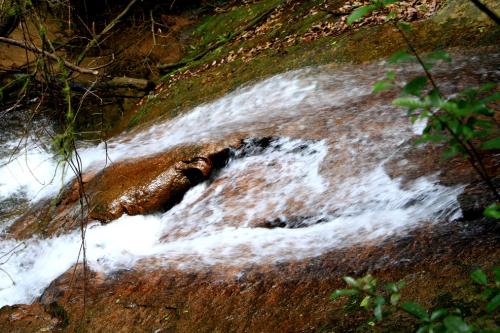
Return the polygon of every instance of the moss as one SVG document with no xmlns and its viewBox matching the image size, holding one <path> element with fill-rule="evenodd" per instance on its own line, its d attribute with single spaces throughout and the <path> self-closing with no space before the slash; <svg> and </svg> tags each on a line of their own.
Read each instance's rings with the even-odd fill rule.
<svg viewBox="0 0 500 333">
<path fill-rule="evenodd" d="M 310 15 L 304 18 L 297 27 L 297 33 L 300 34 L 307 32 L 314 24 L 316 24 L 324 22 L 327 15 L 327 13 L 325 12 L 321 12 L 314 15 Z"/>
<path fill-rule="evenodd" d="M 304 33 L 311 28 L 314 24 L 325 22 L 326 16 L 329 14 L 325 11 L 320 11 L 313 15 L 310 12 L 314 7 L 319 5 L 324 1 L 306 1 L 298 7 L 296 11 L 292 21 L 286 25 L 286 31 L 288 34 L 293 33 L 300 34 Z"/>
<path fill-rule="evenodd" d="M 66 328 L 69 324 L 69 316 L 67 312 L 64 308 L 63 306 L 56 302 L 53 302 L 45 306 L 45 311 L 51 315 L 51 316 L 56 318 L 59 320 L 58 327 L 58 328 L 62 329 Z"/>
<path fill-rule="evenodd" d="M 201 24 L 196 27 L 192 33 L 193 39 L 192 44 L 196 45 L 186 57 L 188 59 L 193 56 L 202 51 L 211 43 L 228 39 L 231 34 L 260 15 L 278 4 L 281 0 L 263 0 L 253 4 L 234 7 L 228 11 L 217 15 L 209 15 L 204 18 Z"/>
<path fill-rule="evenodd" d="M 148 115 L 152 108 L 153 104 L 153 102 L 146 101 L 146 103 L 140 107 L 136 113 L 133 116 L 129 123 L 129 127 L 133 127 L 140 123 L 144 118 L 147 114 Z"/>
</svg>

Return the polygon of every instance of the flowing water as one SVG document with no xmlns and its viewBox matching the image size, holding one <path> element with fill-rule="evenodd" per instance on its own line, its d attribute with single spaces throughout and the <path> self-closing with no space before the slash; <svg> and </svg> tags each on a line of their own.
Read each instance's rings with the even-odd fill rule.
<svg viewBox="0 0 500 333">
<path fill-rule="evenodd" d="M 87 232 L 87 254 L 90 268 L 108 273 L 118 269 L 133 268 L 139 261 L 181 269 L 200 269 L 215 265 L 242 269 L 250 265 L 262 265 L 314 257 L 339 248 L 396 237 L 422 225 L 454 220 L 462 215 L 457 200 L 465 184 L 448 187 L 440 184 L 436 174 L 427 174 L 415 179 L 391 178 L 385 168 L 387 162 L 396 160 L 402 170 L 408 162 L 401 156 L 412 147 L 412 140 L 422 128 L 422 123 L 412 126 L 403 111 L 390 106 L 391 96 L 372 96 L 371 84 L 382 77 L 385 67 L 381 63 L 361 66 L 338 68 L 325 67 L 304 69 L 279 75 L 240 89 L 214 102 L 202 105 L 179 117 L 111 140 L 107 151 L 112 162 L 147 156 L 183 143 L 217 141 L 231 135 L 247 138 L 274 137 L 267 146 L 258 145 L 258 140 L 247 140 L 243 147 L 233 152 L 233 159 L 209 180 L 192 188 L 180 203 L 167 212 L 143 216 L 124 216 L 106 226 L 93 222 Z M 0 305 L 30 302 L 55 278 L 74 264 L 80 248 L 80 234 L 75 232 L 49 239 L 30 239 L 21 243 L 5 236 L 0 242 Z M 32 202 L 56 194 L 62 183 L 67 182 L 72 175 L 55 171 L 57 164 L 52 155 L 31 142 L 13 156 L 6 154 L 0 156 L 0 199 L 6 200 L 16 195 Z M 445 91 L 452 93 L 459 87 L 485 80 L 498 80 L 498 55 L 483 58 L 459 57 L 452 66 L 443 66 L 434 75 L 446 79 Z M 79 148 L 85 170 L 100 170 L 105 164 L 104 146 Z M 415 67 L 408 67 L 397 74 L 409 78 L 419 70 Z M 10 151 L 17 141 L 6 141 L 4 151 Z M 13 221 L 11 217 L 4 220 L 4 228 Z"/>
</svg>

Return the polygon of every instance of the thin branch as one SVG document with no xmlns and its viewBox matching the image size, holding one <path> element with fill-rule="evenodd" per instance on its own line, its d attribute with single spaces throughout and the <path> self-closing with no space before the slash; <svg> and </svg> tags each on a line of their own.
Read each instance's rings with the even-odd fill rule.
<svg viewBox="0 0 500 333">
<path fill-rule="evenodd" d="M 87 74 L 98 75 L 98 71 L 77 66 L 67 61 L 62 59 L 56 55 L 47 51 L 45 51 L 30 43 L 29 42 L 16 40 L 4 37 L 0 37 L 0 42 L 11 45 L 16 46 L 35 53 L 42 54 L 55 61 L 62 60 L 64 66 L 73 71 L 75 71 L 83 74 Z"/>
<path fill-rule="evenodd" d="M 496 14 L 490 9 L 485 5 L 478 0 L 470 0 L 475 6 L 489 17 L 498 25 L 500 25 L 500 17 Z"/>
<path fill-rule="evenodd" d="M 500 196 L 487 171 L 477 151 L 472 143 L 466 140 L 462 140 L 449 126 L 446 122 L 442 121 L 435 113 L 431 111 L 431 116 L 439 122 L 465 150 L 467 158 L 471 165 L 490 189 L 497 200 L 500 201 Z M 442 99 L 443 97 L 439 89 L 427 67 L 417 51 L 402 29 L 394 22 L 394 25 L 400 34 L 412 53 L 416 58 L 433 88 Z"/>
<path fill-rule="evenodd" d="M 1 268 L 0 267 L 0 271 L 4 273 L 11 281 L 14 286 L 16 285 L 16 284 L 12 277 L 11 276 L 5 269 Z"/>
<path fill-rule="evenodd" d="M 120 14 L 109 24 L 102 30 L 100 34 L 94 37 L 79 56 L 76 63 L 79 64 L 82 62 L 89 50 L 97 44 L 102 37 L 104 35 L 110 31 L 121 19 L 124 15 L 125 16 L 130 9 L 137 1 L 138 0 L 132 0 Z"/>
<path fill-rule="evenodd" d="M 152 37 L 153 41 L 153 47 L 156 46 L 155 26 L 155 22 L 153 17 L 153 13 L 151 9 L 149 13 L 150 14 L 151 28 Z"/>
</svg>

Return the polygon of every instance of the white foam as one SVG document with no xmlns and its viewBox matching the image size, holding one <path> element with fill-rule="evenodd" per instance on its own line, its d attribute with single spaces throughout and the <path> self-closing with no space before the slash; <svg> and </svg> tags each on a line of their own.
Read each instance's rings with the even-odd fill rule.
<svg viewBox="0 0 500 333">
<path fill-rule="evenodd" d="M 153 125 L 146 130 L 132 135 L 123 135 L 107 143 L 108 153 L 112 161 L 118 161 L 131 156 L 142 156 L 159 152 L 178 144 L 192 142 L 209 141 L 239 131 L 244 130 L 249 133 L 286 123 L 291 119 L 299 117 L 303 111 L 343 105 L 354 99 L 368 95 L 371 90 L 369 82 L 359 80 L 358 76 L 359 72 L 346 70 L 327 73 L 313 69 L 301 69 L 272 77 L 252 85 L 241 88 L 216 101 L 198 106 L 188 113 L 169 121 Z M 89 150 L 82 152 L 86 160 Z M 102 144 L 96 149 L 104 149 Z M 335 90 L 335 94 L 330 94 L 331 90 Z"/>
<path fill-rule="evenodd" d="M 389 101 L 370 95 L 371 85 L 382 75 L 379 64 L 356 68 L 333 70 L 326 68 L 301 70 L 279 75 L 238 90 L 214 102 L 202 105 L 175 119 L 151 126 L 139 132 L 121 135 L 108 143 L 108 152 L 112 162 L 149 155 L 182 143 L 217 140 L 231 133 L 244 131 L 248 135 L 266 133 L 279 136 L 291 136 L 301 130 L 301 137 L 317 140 L 281 139 L 251 154 L 243 154 L 229 164 L 211 181 L 199 185 L 189 191 L 182 202 L 164 214 L 145 216 L 125 216 L 107 225 L 92 225 L 87 232 L 87 251 L 89 263 L 93 269 L 108 272 L 121 268 L 130 268 L 143 258 L 159 259 L 156 264 L 195 269 L 217 264 L 241 266 L 257 263 L 271 263 L 316 256 L 333 249 L 402 234 L 423 224 L 453 219 L 461 215 L 456 198 L 462 187 L 444 187 L 432 176 L 420 178 L 402 187 L 399 179 L 391 179 L 383 169 L 384 161 L 400 149 L 408 146 L 409 140 L 414 134 L 403 111 L 389 106 Z M 26 241 L 26 248 L 0 259 L 0 305 L 31 301 L 55 278 L 75 263 L 80 246 L 80 238 L 77 232 L 46 240 L 32 239 Z M 51 183 L 55 167 L 51 154 L 37 148 L 20 155 L 14 165 L 0 167 L 0 196 L 5 197 L 21 190 L 31 199 L 54 194 L 59 188 L 60 183 Z M 79 150 L 85 169 L 101 169 L 105 163 L 104 145 Z M 300 223 L 300 228 L 263 228 L 265 224 L 294 223 Z M 0 240 L 0 251 L 7 253 L 20 243 Z M 5 271 L 16 281 L 14 286 Z M 29 178 L 32 172 L 39 181 Z"/>
<path fill-rule="evenodd" d="M 138 133 L 121 135 L 107 143 L 107 147 L 103 144 L 93 147 L 83 147 L 78 150 L 85 170 L 98 170 L 104 167 L 109 160 L 115 162 L 128 158 L 137 158 L 163 151 L 168 148 L 181 143 L 208 141 L 243 129 L 251 133 L 267 127 L 282 124 L 300 116 L 302 111 L 342 105 L 355 98 L 359 98 L 370 93 L 369 82 L 359 82 L 358 72 L 342 71 L 327 73 L 314 69 L 303 69 L 275 76 L 252 85 L 239 89 L 220 99 L 197 107 L 190 112 L 173 120 L 154 125 Z M 0 160 L 0 199 L 22 191 L 31 200 L 53 195 L 61 188 L 61 183 L 69 180 L 71 173 L 64 175 L 60 167 L 56 172 L 57 156 L 31 141 L 22 147 L 10 164 L 5 165 L 9 157 Z M 6 146 L 17 145 L 17 141 L 9 142 Z M 329 94 L 334 89 L 336 94 Z"/>
<path fill-rule="evenodd" d="M 17 151 L 13 148 L 18 145 L 19 141 L 12 141 L 5 144 L 4 149 L 12 150 L 13 154 L 0 159 L 0 200 L 4 199 L 17 193 L 21 193 L 34 200 L 56 193 L 61 188 L 65 181 L 62 175 L 62 168 L 58 168 L 58 164 L 53 155 L 44 148 L 31 141 L 21 145 Z"/>
<path fill-rule="evenodd" d="M 132 267 L 142 258 L 157 258 L 157 264 L 171 267 L 197 269 L 216 264 L 240 267 L 254 263 L 269 263 L 299 259 L 320 255 L 326 251 L 372 240 L 383 239 L 408 231 L 423 223 L 429 223 L 455 216 L 459 211 L 456 197 L 463 190 L 459 187 L 450 188 L 439 185 L 433 177 L 420 178 L 403 189 L 397 179 L 390 179 L 381 165 L 359 177 L 349 178 L 337 184 L 329 184 L 319 172 L 329 147 L 323 142 L 281 139 L 259 152 L 233 160 L 214 180 L 199 185 L 189 191 L 182 202 L 166 213 L 146 216 L 124 216 L 108 225 L 92 225 L 87 232 L 87 258 L 92 269 L 107 272 Z M 40 294 L 47 284 L 74 264 L 80 247 L 79 232 L 46 240 L 33 239 L 26 241 L 26 247 L 9 257 L 1 267 L 15 279 L 15 286 L 8 276 L 0 274 L 0 305 L 31 301 Z M 266 228 L 255 225 L 255 221 L 264 221 L 301 215 L 307 221 L 302 228 Z M 2 252 L 6 252 L 17 244 L 11 241 L 0 242 Z"/>
<path fill-rule="evenodd" d="M 413 133 L 417 135 L 422 135 L 425 128 L 427 127 L 428 123 L 428 118 L 424 118 L 422 119 L 418 119 L 413 123 L 412 128 Z"/>
<path fill-rule="evenodd" d="M 220 99 L 198 106 L 191 111 L 170 121 L 157 122 L 153 125 L 139 132 L 121 135 L 104 144 L 93 147 L 79 148 L 84 170 L 100 170 L 110 161 L 115 162 L 129 158 L 138 158 L 163 151 L 173 146 L 184 143 L 210 141 L 235 132 L 245 131 L 248 135 L 257 134 L 268 128 L 279 129 L 291 123 L 307 131 L 311 130 L 310 124 L 299 122 L 319 112 L 328 121 L 325 110 L 334 107 L 338 110 L 349 107 L 354 116 L 361 112 L 366 118 L 365 122 L 376 121 L 378 116 L 403 118 L 401 133 L 409 126 L 404 112 L 388 106 L 391 100 L 381 101 L 369 107 L 380 114 L 375 115 L 362 109 L 352 109 L 353 105 L 369 96 L 374 102 L 378 98 L 371 94 L 371 85 L 380 78 L 385 70 L 384 63 L 333 69 L 326 67 L 301 69 L 274 76 L 236 90 Z M 0 160 L 0 198 L 25 189 L 28 198 L 37 199 L 43 196 L 54 195 L 60 187 L 60 174 L 54 178 L 54 168 L 57 164 L 52 153 L 39 148 L 22 152 L 10 168 L 4 165 L 5 159 Z M 466 57 L 456 57 L 452 68 L 441 66 L 434 70 L 442 73 L 459 72 L 466 67 L 475 67 L 480 74 L 483 70 L 480 63 L 481 59 L 473 59 Z M 398 75 L 412 77 L 422 69 L 415 65 L 411 67 L 397 69 Z M 418 123 L 413 128 L 416 134 L 421 132 L 423 123 Z M 443 82 L 441 86 L 444 90 L 449 82 Z M 490 55 L 490 59 L 497 59 L 499 55 Z M 329 113 L 330 120 L 335 118 L 335 114 Z M 56 183 L 48 185 L 52 179 L 56 179 Z M 479 62 L 471 66 L 470 61 Z M 36 169 L 34 173 L 29 170 Z"/>
</svg>

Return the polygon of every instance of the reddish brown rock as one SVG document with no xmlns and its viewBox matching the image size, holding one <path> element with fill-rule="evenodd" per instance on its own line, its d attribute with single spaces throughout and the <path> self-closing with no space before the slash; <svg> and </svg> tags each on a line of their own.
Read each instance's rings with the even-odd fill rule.
<svg viewBox="0 0 500 333">
<path fill-rule="evenodd" d="M 108 222 L 117 218 L 125 213 L 130 215 L 151 213 L 157 211 L 166 210 L 181 200 L 183 196 L 191 187 L 208 178 L 213 170 L 222 167 L 229 156 L 230 148 L 240 146 L 240 138 L 233 138 L 225 141 L 212 144 L 200 145 L 185 145 L 175 147 L 165 152 L 137 160 L 114 163 L 98 173 L 87 173 L 82 176 L 83 185 L 88 199 L 83 201 L 84 206 L 83 213 L 80 204 L 80 194 L 79 183 L 75 180 L 66 187 L 57 198 L 42 200 L 36 204 L 13 224 L 8 231 L 11 236 L 17 239 L 26 239 L 34 235 L 51 236 L 68 232 L 77 229 L 81 222 L 87 223 L 93 219 Z"/>
<path fill-rule="evenodd" d="M 119 271 L 107 276 L 100 273 L 87 272 L 85 320 L 82 320 L 84 287 L 82 266 L 69 270 L 50 285 L 35 304 L 28 306 L 3 307 L 0 311 L 0 332 L 34 332 L 38 329 L 62 324 L 61 307 L 68 315 L 67 332 L 80 332 L 83 326 L 87 332 L 292 332 L 364 332 L 370 315 L 345 299 L 334 302 L 328 298 L 334 289 L 346 287 L 341 278 L 345 275 L 361 276 L 369 272 L 380 279 L 381 283 L 404 279 L 407 285 L 403 291 L 403 300 L 414 300 L 429 308 L 454 304 L 474 291 L 468 275 L 478 267 L 489 269 L 498 264 L 500 249 L 498 239 L 498 226 L 481 220 L 423 227 L 402 238 L 391 239 L 381 244 L 362 244 L 350 248 L 334 250 L 319 257 L 291 263 L 256 265 L 249 267 L 226 267 L 214 266 L 196 271 L 181 271 L 153 265 L 148 261 L 141 262 L 132 270 Z M 395 316 L 377 325 L 378 332 L 413 332 L 416 324 L 408 317 Z M 465 311 L 474 310 L 479 305 L 471 301 Z"/>
<path fill-rule="evenodd" d="M 130 162 L 117 163 L 101 171 L 88 186 L 88 191 L 92 192 L 90 217 L 104 222 L 113 220 L 125 213 L 129 215 L 145 214 L 168 209 L 180 201 L 187 190 L 209 177 L 214 168 L 220 168 L 229 156 L 229 148 L 225 145 L 212 145 L 202 146 L 193 145 L 177 147 L 169 151 L 148 158 Z"/>
</svg>

